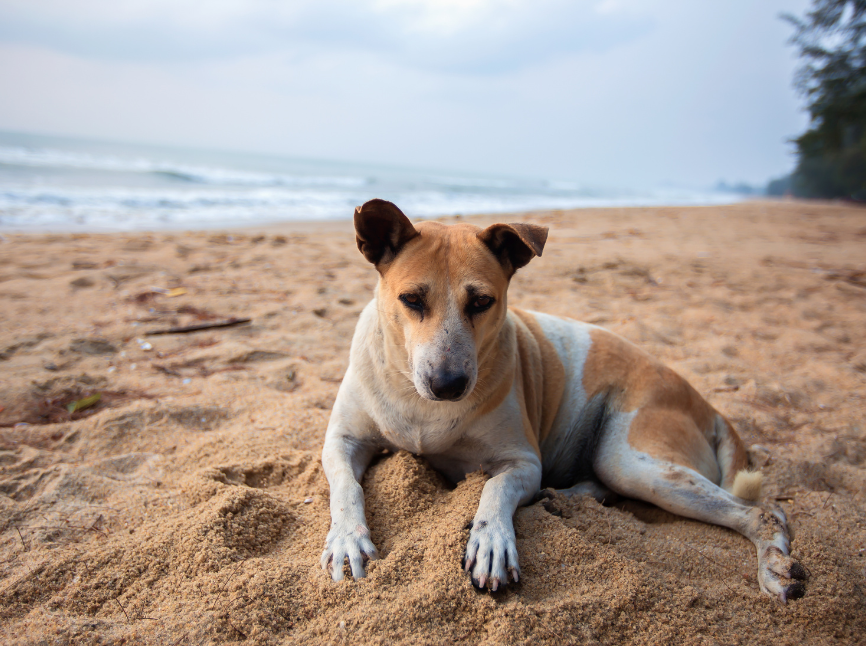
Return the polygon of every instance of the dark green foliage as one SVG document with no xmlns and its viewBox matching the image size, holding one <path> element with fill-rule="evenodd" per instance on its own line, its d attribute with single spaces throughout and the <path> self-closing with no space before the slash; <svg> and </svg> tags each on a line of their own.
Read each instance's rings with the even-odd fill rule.
<svg viewBox="0 0 866 646">
<path fill-rule="evenodd" d="M 798 165 L 791 178 L 791 188 L 796 196 L 866 200 L 866 0 L 813 0 L 812 7 L 802 19 L 789 15 L 782 16 L 797 28 L 791 42 L 797 46 L 805 63 L 797 73 L 796 86 L 805 97 L 811 118 L 810 128 L 795 141 L 798 151 Z"/>
<path fill-rule="evenodd" d="M 772 180 L 768 183 L 765 191 L 767 196 L 772 196 L 779 197 L 788 195 L 792 193 L 792 175 L 788 175 Z"/>
</svg>

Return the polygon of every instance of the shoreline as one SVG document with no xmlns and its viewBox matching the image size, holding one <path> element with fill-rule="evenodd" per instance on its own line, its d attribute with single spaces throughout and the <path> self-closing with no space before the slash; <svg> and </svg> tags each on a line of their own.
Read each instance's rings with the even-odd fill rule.
<svg viewBox="0 0 866 646">
<path fill-rule="evenodd" d="M 344 218 L 286 220 L 244 225 L 218 225 L 191 228 L 177 227 L 142 229 L 123 229 L 95 228 L 79 229 L 58 227 L 49 231 L 39 228 L 4 228 L 0 223 L 0 237 L 15 235 L 29 236 L 50 235 L 117 235 L 190 234 L 214 232 L 247 232 L 251 234 L 275 232 L 309 231 L 319 228 L 326 230 L 339 229 L 347 223 L 351 224 L 353 218 L 351 213 Z M 433 216 L 417 217 L 407 213 L 412 221 L 432 220 L 445 222 L 478 220 L 483 221 L 504 221 L 508 218 L 528 219 L 536 216 L 544 218 L 565 213 L 631 210 L 649 211 L 667 209 L 722 209 L 736 205 L 757 204 L 808 204 L 832 208 L 842 206 L 855 208 L 860 205 L 836 201 L 808 200 L 797 198 L 757 197 L 746 197 L 727 203 L 718 204 L 626 206 L 613 205 L 554 209 L 538 209 L 470 214 L 449 214 Z"/>
</svg>

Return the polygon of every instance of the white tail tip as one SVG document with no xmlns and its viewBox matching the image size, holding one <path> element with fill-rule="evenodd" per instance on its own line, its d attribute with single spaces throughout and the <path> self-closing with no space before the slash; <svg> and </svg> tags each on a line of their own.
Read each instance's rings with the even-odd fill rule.
<svg viewBox="0 0 866 646">
<path fill-rule="evenodd" d="M 763 477 L 761 472 L 742 470 L 736 474 L 732 487 L 731 493 L 735 496 L 746 500 L 755 501 L 759 500 L 761 496 L 762 481 Z"/>
</svg>

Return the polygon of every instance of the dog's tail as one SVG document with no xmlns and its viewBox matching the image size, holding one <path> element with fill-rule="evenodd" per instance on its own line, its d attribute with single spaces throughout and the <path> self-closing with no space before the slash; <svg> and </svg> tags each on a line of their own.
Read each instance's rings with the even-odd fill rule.
<svg viewBox="0 0 866 646">
<path fill-rule="evenodd" d="M 746 470 L 742 470 L 736 473 L 730 493 L 735 496 L 750 501 L 756 501 L 760 499 L 761 494 L 763 474 L 761 472 Z"/>
<path fill-rule="evenodd" d="M 721 415 L 717 414 L 715 421 L 716 455 L 722 474 L 722 488 L 735 496 L 746 500 L 755 501 L 759 499 L 761 495 L 762 476 L 760 472 L 750 470 L 748 456 L 742 441 L 730 423 Z"/>
</svg>

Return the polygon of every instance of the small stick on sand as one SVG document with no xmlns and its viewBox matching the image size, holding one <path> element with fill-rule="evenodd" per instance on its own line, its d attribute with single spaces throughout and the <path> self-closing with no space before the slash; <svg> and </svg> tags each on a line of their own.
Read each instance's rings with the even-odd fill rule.
<svg viewBox="0 0 866 646">
<path fill-rule="evenodd" d="M 696 552 L 709 561 L 719 567 L 726 571 L 731 572 L 732 570 L 720 564 L 716 561 L 696 548 L 682 541 L 681 544 Z M 721 578 L 722 582 L 729 591 L 733 592 L 733 591 L 728 584 L 725 578 Z"/>
<path fill-rule="evenodd" d="M 124 607 L 120 601 L 119 602 L 119 598 L 115 598 L 116 603 L 118 604 L 123 612 L 127 619 L 128 623 L 132 623 L 130 618 Z"/>
<path fill-rule="evenodd" d="M 29 551 L 29 548 L 25 542 L 22 535 L 19 527 L 15 525 L 15 528 L 18 534 L 22 544 L 24 551 Z"/>
<path fill-rule="evenodd" d="M 240 630 L 232 623 L 230 619 L 227 614 L 226 619 L 226 620 L 229 624 L 237 633 L 241 635 L 244 640 L 248 639 L 248 636 Z"/>
<path fill-rule="evenodd" d="M 181 373 L 171 368 L 158 364 L 151 362 L 152 367 L 158 371 L 168 375 L 178 377 L 182 377 Z"/>
<path fill-rule="evenodd" d="M 211 329 L 232 327 L 252 322 L 250 318 L 234 318 L 223 321 L 186 326 L 169 328 L 160 330 L 154 330 L 145 332 L 145 336 L 163 335 L 170 334 L 182 334 Z"/>
</svg>

